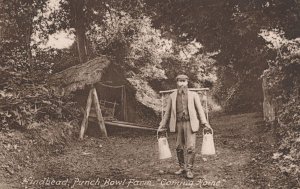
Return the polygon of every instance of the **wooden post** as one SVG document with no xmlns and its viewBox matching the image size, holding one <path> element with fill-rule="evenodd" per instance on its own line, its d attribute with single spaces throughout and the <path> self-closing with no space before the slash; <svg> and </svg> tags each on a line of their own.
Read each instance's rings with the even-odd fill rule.
<svg viewBox="0 0 300 189">
<path fill-rule="evenodd" d="M 101 111 L 99 102 L 96 89 L 95 88 L 91 89 L 93 90 L 93 100 L 95 107 L 98 123 L 101 131 L 104 136 L 107 137 L 107 132 L 105 127 L 105 123 L 103 118 L 102 113 Z"/>
<path fill-rule="evenodd" d="M 206 110 L 206 116 L 208 122 L 208 100 L 207 91 L 205 91 L 205 104 L 206 108 L 205 106 Z"/>
<path fill-rule="evenodd" d="M 162 105 L 161 110 L 161 119 L 163 119 L 164 113 L 164 94 L 162 94 L 161 101 L 161 107 Z"/>
<path fill-rule="evenodd" d="M 121 106 L 122 110 L 122 116 L 123 120 L 127 120 L 125 118 L 125 109 L 124 94 L 124 87 L 122 87 L 121 90 L 121 100 L 122 108 Z"/>
<path fill-rule="evenodd" d="M 112 121 L 106 121 L 106 124 L 109 125 L 122 127 L 129 128 L 140 129 L 153 131 L 157 131 L 157 129 L 148 127 L 143 127 L 136 124 L 126 122 Z"/>
<path fill-rule="evenodd" d="M 89 92 L 89 95 L 88 95 L 86 107 L 83 120 L 81 125 L 80 136 L 79 134 L 79 139 L 82 140 L 87 128 L 88 124 L 88 119 L 91 107 L 92 101 L 92 88 Z"/>
<path fill-rule="evenodd" d="M 122 97 L 123 107 L 124 119 L 123 117 L 124 121 L 128 121 L 127 105 L 127 97 L 125 85 L 123 85 L 122 92 Z"/>
<path fill-rule="evenodd" d="M 268 122 L 272 122 L 275 121 L 276 117 L 276 113 L 275 109 L 276 107 L 274 102 L 275 102 L 269 92 L 267 86 L 267 78 L 265 77 L 263 77 L 262 83 L 263 95 L 264 98 L 263 102 L 263 106 L 264 120 Z"/>
<path fill-rule="evenodd" d="M 113 109 L 112 116 L 112 120 L 114 117 L 116 105 L 116 100 L 113 104 Z"/>
</svg>

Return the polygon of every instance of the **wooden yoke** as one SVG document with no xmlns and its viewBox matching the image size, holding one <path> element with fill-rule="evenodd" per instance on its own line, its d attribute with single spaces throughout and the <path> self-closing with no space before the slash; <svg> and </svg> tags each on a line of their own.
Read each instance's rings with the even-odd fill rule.
<svg viewBox="0 0 300 189">
<path fill-rule="evenodd" d="M 207 96 L 207 91 L 210 89 L 208 88 L 189 88 L 188 90 L 197 92 L 199 94 L 200 91 L 204 91 L 205 101 L 205 109 L 207 121 L 208 121 L 208 106 L 207 99 L 208 101 Z M 162 104 L 161 102 L 162 107 L 161 108 L 162 110 L 161 115 L 163 120 L 164 112 L 164 96 L 165 94 L 169 94 L 175 91 L 177 89 L 171 89 L 173 90 L 159 91 L 160 94 L 162 94 L 161 99 Z"/>
<path fill-rule="evenodd" d="M 85 133 L 87 129 L 88 125 L 88 118 L 90 113 L 91 107 L 92 101 L 95 107 L 98 122 L 102 135 L 103 135 L 106 137 L 107 137 L 107 133 L 104 121 L 101 110 L 98 97 L 97 92 L 94 86 L 93 85 L 91 89 L 90 89 L 88 97 L 85 111 L 82 123 L 80 132 L 79 139 L 82 140 Z"/>
</svg>

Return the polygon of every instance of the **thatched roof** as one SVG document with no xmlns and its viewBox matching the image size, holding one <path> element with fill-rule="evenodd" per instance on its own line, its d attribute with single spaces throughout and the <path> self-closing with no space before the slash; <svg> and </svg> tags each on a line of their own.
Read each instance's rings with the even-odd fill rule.
<svg viewBox="0 0 300 189">
<path fill-rule="evenodd" d="M 95 84 L 101 81 L 107 67 L 110 65 L 111 61 L 105 56 L 101 56 L 87 62 L 83 64 L 73 66 L 69 68 L 57 73 L 52 75 L 49 80 L 50 83 L 55 86 L 58 91 L 63 91 L 63 94 L 67 95 L 75 91 L 82 89 L 87 85 Z M 135 96 L 136 100 L 140 102 L 144 105 L 158 112 L 160 109 L 160 102 L 159 95 L 150 87 L 148 83 L 141 78 L 137 77 L 130 78 L 124 78 L 128 83 L 136 92 Z"/>
<path fill-rule="evenodd" d="M 156 112 L 159 112 L 161 107 L 161 103 L 159 94 L 156 93 L 149 85 L 149 83 L 140 78 L 136 77 L 132 77 L 134 78 L 127 78 L 127 79 L 130 83 L 136 90 L 137 91 L 135 96 L 137 100 L 143 104 L 144 105 L 152 109 Z"/>
<path fill-rule="evenodd" d="M 82 89 L 87 85 L 95 84 L 96 83 L 100 81 L 105 70 L 110 64 L 111 63 L 109 59 L 105 56 L 101 56 L 82 64 L 73 66 L 67 69 L 57 73 L 51 76 L 49 82 L 55 86 L 61 89 L 63 89 L 64 93 L 65 94 Z"/>
</svg>

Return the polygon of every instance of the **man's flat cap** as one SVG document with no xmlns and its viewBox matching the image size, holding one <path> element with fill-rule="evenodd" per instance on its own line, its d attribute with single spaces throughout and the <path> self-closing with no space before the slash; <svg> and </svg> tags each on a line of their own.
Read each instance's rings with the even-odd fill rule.
<svg viewBox="0 0 300 189">
<path fill-rule="evenodd" d="M 185 75 L 181 74 L 183 75 L 178 75 L 176 78 L 176 80 L 182 79 L 187 80 L 189 79 L 187 75 Z"/>
</svg>

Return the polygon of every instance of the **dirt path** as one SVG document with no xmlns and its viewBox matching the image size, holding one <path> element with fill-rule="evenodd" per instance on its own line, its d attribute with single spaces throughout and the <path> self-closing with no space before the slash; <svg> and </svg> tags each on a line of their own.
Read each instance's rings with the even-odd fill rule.
<svg viewBox="0 0 300 189">
<path fill-rule="evenodd" d="M 23 180 L 22 186 L 30 188 L 44 188 L 45 182 L 56 181 L 56 186 L 50 186 L 45 188 L 155 188 L 228 188 L 232 189 L 255 188 L 260 188 L 253 177 L 251 165 L 255 164 L 254 158 L 255 149 L 258 139 L 259 133 L 263 128 L 261 115 L 256 113 L 228 116 L 216 116 L 211 120 L 211 124 L 215 131 L 215 136 L 214 136 L 217 155 L 206 157 L 202 157 L 200 153 L 202 141 L 202 136 L 199 135 L 197 139 L 197 152 L 194 171 L 195 177 L 193 181 L 187 180 L 182 176 L 172 174 L 177 168 L 175 149 L 174 145 L 175 141 L 175 134 L 170 134 L 169 141 L 173 155 L 171 159 L 159 161 L 157 151 L 157 142 L 155 133 L 151 132 L 145 133 L 139 133 L 133 130 L 130 131 L 116 132 L 107 139 L 102 139 L 91 137 L 85 138 L 84 141 L 76 141 L 62 150 L 58 153 L 43 157 L 37 161 L 31 169 L 35 171 L 27 175 L 27 180 Z"/>
</svg>

